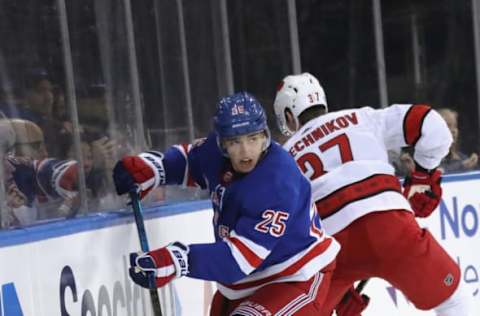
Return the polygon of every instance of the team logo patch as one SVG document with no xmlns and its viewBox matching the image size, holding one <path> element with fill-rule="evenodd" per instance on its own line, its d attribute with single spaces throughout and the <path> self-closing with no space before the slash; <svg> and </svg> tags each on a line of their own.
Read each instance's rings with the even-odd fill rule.
<svg viewBox="0 0 480 316">
<path fill-rule="evenodd" d="M 451 286 L 453 284 L 454 280 L 454 278 L 452 274 L 450 272 L 444 279 L 444 284 L 447 286 Z"/>
</svg>

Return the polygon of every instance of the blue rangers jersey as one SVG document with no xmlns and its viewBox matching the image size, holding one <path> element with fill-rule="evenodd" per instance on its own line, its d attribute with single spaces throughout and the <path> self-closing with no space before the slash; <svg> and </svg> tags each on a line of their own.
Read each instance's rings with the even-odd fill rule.
<svg viewBox="0 0 480 316">
<path fill-rule="evenodd" d="M 238 174 L 232 168 L 228 159 L 223 156 L 216 144 L 216 135 L 212 134 L 195 145 L 180 145 L 171 147 L 163 154 L 152 152 L 140 154 L 144 158 L 155 163 L 156 172 L 161 176 L 158 184 L 175 184 L 196 185 L 209 190 L 214 212 L 213 221 L 216 243 L 190 245 L 189 259 L 190 277 L 218 282 L 218 287 L 222 294 L 230 299 L 238 299 L 250 295 L 257 289 L 269 283 L 292 281 L 305 281 L 333 261 L 340 247 L 336 241 L 325 234 L 315 208 L 311 202 L 311 190 L 309 182 L 301 174 L 293 159 L 276 142 L 272 144 L 254 169 L 249 174 Z"/>
</svg>

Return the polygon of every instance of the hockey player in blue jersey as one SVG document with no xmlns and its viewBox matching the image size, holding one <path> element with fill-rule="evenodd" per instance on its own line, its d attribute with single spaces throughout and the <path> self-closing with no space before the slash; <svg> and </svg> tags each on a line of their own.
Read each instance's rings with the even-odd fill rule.
<svg viewBox="0 0 480 316">
<path fill-rule="evenodd" d="M 130 275 L 134 282 L 148 288 L 148 273 L 154 273 L 157 287 L 161 287 L 176 278 L 183 276 L 206 280 L 216 281 L 219 289 L 214 297 L 211 308 L 211 315 L 314 315 L 319 312 L 329 286 L 331 273 L 339 246 L 335 240 L 325 234 L 311 201 L 311 187 L 287 152 L 271 140 L 264 110 L 258 101 L 250 94 L 243 92 L 220 99 L 214 118 L 214 131 L 206 138 L 193 145 L 173 146 L 163 153 L 152 151 L 125 157 L 116 164 L 113 175 L 118 195 L 126 193 L 136 186 L 141 187 L 141 197 L 156 186 L 174 184 L 193 184 L 209 190 L 213 207 L 214 243 L 182 245 L 179 241 L 146 253 L 131 253 L 130 258 Z"/>
</svg>

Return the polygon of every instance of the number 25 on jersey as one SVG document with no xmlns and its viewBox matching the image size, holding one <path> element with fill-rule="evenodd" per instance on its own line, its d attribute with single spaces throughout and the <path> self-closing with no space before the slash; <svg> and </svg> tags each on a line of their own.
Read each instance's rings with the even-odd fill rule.
<svg viewBox="0 0 480 316">
<path fill-rule="evenodd" d="M 255 230 L 264 233 L 268 233 L 275 237 L 279 237 L 283 235 L 285 231 L 286 227 L 285 223 L 289 217 L 288 213 L 281 211 L 267 210 L 262 213 L 263 220 L 256 225 L 255 226 Z"/>
</svg>

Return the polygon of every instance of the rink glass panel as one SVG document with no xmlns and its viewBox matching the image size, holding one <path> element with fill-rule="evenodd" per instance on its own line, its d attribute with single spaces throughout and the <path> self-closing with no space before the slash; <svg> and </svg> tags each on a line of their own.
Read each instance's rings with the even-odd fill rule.
<svg viewBox="0 0 480 316">
<path fill-rule="evenodd" d="M 44 194 L 38 195 L 29 171 L 33 169 L 33 159 L 40 160 L 47 158 L 64 159 L 73 152 L 68 149 L 74 141 L 74 132 L 71 125 L 67 126 L 63 123 L 69 119 L 67 107 L 64 101 L 64 58 L 58 5 L 56 1 L 35 1 L 0 1 L 0 110 L 7 116 L 15 135 L 11 144 L 1 152 L 1 213 L 2 227 L 22 226 L 73 215 L 79 208 L 79 196 L 45 198 Z M 19 160 L 13 165 L 5 160 L 10 154 Z M 12 166 L 16 167 L 20 176 L 14 179 Z M 69 185 L 73 187 L 78 187 L 77 181 L 73 178 Z M 3 129 L 1 137 L 3 142 L 7 135 Z M 17 190 L 24 191 L 20 196 Z M 44 181 L 42 185 L 49 186 Z"/>
<path fill-rule="evenodd" d="M 111 167 L 120 157 L 150 148 L 162 150 L 175 143 L 187 143 L 208 133 L 212 126 L 211 119 L 220 96 L 245 89 L 256 95 L 266 108 L 274 140 L 283 141 L 276 127 L 272 109 L 275 88 L 280 79 L 293 71 L 292 44 L 299 44 L 301 71 L 308 71 L 317 76 L 323 84 L 331 110 L 365 106 L 380 107 L 377 44 L 372 1 L 320 1 L 296 0 L 298 43 L 292 43 L 288 1 L 235 1 L 213 0 L 204 1 L 180 0 L 112 1 L 18 0 L 0 2 L 0 104 L 4 113 L 12 119 L 25 108 L 27 97 L 49 103 L 38 108 L 51 119 L 43 124 L 46 156 L 59 159 L 73 159 L 80 162 L 82 173 L 73 185 L 83 199 L 71 207 L 73 216 L 124 208 L 126 200 L 116 196 L 111 179 Z M 459 112 L 460 148 L 468 154 L 478 151 L 478 108 L 472 2 L 446 1 L 413 2 L 381 1 L 381 23 L 388 103 L 430 102 L 440 107 L 450 107 Z M 208 198 L 207 194 L 194 189 L 171 188 L 158 190 L 145 201 L 145 205 L 169 203 L 182 200 Z M 65 201 L 59 200 L 20 225 L 66 217 L 58 210 Z M 9 189 L 4 178 L 0 191 L 3 222 L 8 222 L 9 208 L 6 204 Z M 43 77 L 49 81 L 31 90 L 32 78 Z M 11 145 L 7 150 L 12 154 L 25 155 L 25 148 L 18 144 L 16 154 Z M 2 166 L 2 178 L 7 176 Z"/>
</svg>

